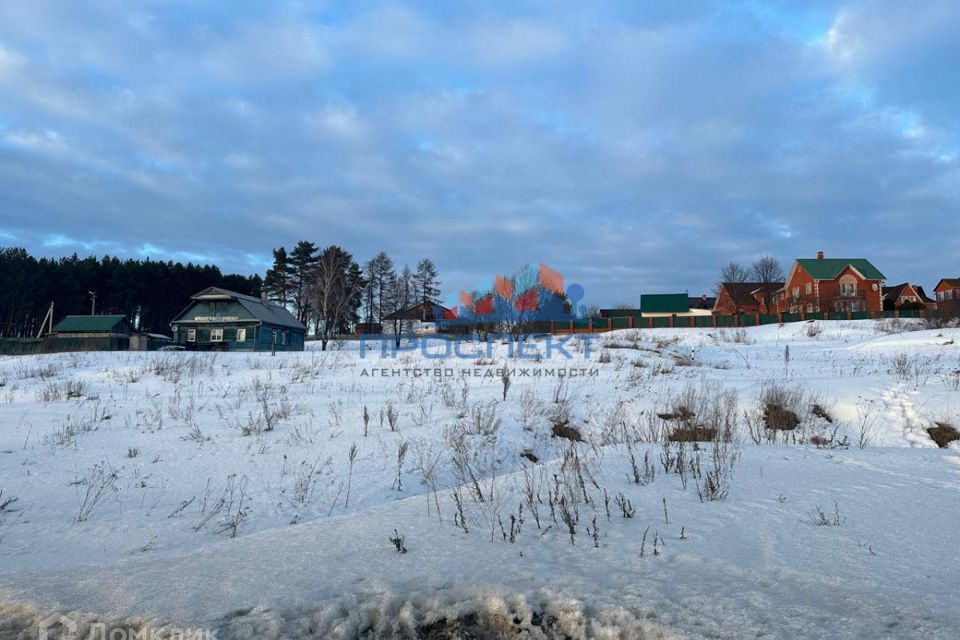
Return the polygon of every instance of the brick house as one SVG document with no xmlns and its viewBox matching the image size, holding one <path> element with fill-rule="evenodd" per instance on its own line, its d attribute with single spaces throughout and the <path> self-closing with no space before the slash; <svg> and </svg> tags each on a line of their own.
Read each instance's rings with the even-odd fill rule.
<svg viewBox="0 0 960 640">
<path fill-rule="evenodd" d="M 783 288 L 785 283 L 781 282 L 771 283 L 747 282 L 742 283 L 722 282 L 712 312 L 719 315 L 756 314 L 776 313 L 775 297 L 777 292 Z"/>
<path fill-rule="evenodd" d="M 914 309 L 926 309 L 933 301 L 926 296 L 922 287 L 908 283 L 904 283 L 897 285 L 883 287 L 883 310 Z"/>
<path fill-rule="evenodd" d="M 944 278 L 936 286 L 934 290 L 935 292 L 938 310 L 947 315 L 955 316 L 960 315 L 960 278 Z"/>
<path fill-rule="evenodd" d="M 883 310 L 882 293 L 884 275 L 865 258 L 825 258 L 822 250 L 815 259 L 797 259 L 791 268 L 785 284 L 776 297 L 778 311 L 782 313 L 847 312 L 878 312 Z"/>
</svg>

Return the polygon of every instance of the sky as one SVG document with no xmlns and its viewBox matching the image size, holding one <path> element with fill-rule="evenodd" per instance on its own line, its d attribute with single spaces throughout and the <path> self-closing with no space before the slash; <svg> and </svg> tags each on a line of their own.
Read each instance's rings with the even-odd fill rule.
<svg viewBox="0 0 960 640">
<path fill-rule="evenodd" d="M 641 293 L 711 291 L 723 263 L 771 254 L 788 265 L 795 257 L 868 257 L 894 284 L 906 280 L 932 287 L 941 277 L 960 275 L 960 4 L 953 0 L 832 2 L 503 0 L 421 1 L 32 0 L 0 3 L 0 246 L 23 246 L 36 255 L 102 254 L 216 263 L 226 272 L 263 273 L 275 247 L 303 240 L 343 246 L 362 262 L 383 249 L 402 265 L 430 256 L 439 269 L 445 296 L 527 263 L 544 262 L 586 289 L 587 302 L 637 304 Z"/>
</svg>

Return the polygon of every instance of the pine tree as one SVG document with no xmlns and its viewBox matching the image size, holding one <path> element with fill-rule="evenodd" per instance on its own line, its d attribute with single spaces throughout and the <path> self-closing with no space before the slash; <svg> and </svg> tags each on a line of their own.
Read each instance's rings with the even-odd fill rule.
<svg viewBox="0 0 960 640">
<path fill-rule="evenodd" d="M 292 290 L 294 271 L 285 248 L 282 246 L 273 250 L 274 264 L 266 273 L 263 283 L 263 289 L 269 300 L 286 307 L 292 302 Z"/>
<path fill-rule="evenodd" d="M 289 262 L 291 273 L 291 297 L 295 315 L 302 324 L 306 324 L 311 311 L 307 292 L 310 280 L 319 262 L 318 248 L 314 243 L 306 241 L 300 241 L 289 255 Z"/>
<path fill-rule="evenodd" d="M 393 280 L 396 276 L 392 259 L 384 252 L 380 252 L 365 265 L 365 274 L 367 285 L 364 297 L 367 308 L 367 322 L 375 322 L 382 325 L 384 317 L 390 313 L 388 301 Z"/>
<path fill-rule="evenodd" d="M 438 275 L 435 265 L 430 259 L 424 258 L 418 263 L 416 273 L 414 277 L 418 301 L 423 303 L 425 307 L 438 302 L 440 293 Z"/>
</svg>

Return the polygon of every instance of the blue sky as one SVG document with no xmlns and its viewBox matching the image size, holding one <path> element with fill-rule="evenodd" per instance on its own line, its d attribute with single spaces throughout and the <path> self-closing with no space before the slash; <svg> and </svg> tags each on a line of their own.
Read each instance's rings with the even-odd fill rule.
<svg viewBox="0 0 960 640">
<path fill-rule="evenodd" d="M 955 2 L 633 2 L 547 0 L 394 2 L 216 2 L 200 0 L 33 0 L 0 4 L 0 245 L 22 245 L 37 255 L 101 254 L 215 262 L 228 271 L 261 272 L 273 247 L 303 239 L 343 245 L 362 261 L 385 249 L 400 263 L 431 257 L 438 264 L 446 294 L 527 262 L 543 261 L 585 287 L 590 302 L 636 302 L 641 292 L 710 291 L 722 263 L 772 254 L 785 261 L 816 254 L 869 257 L 892 280 L 931 284 L 960 272 L 960 6 Z"/>
</svg>

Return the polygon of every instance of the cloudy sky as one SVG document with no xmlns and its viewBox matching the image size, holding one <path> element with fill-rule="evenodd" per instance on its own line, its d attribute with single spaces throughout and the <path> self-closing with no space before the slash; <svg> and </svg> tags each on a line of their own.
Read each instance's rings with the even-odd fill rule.
<svg viewBox="0 0 960 640">
<path fill-rule="evenodd" d="M 786 261 L 824 249 L 829 256 L 868 256 L 894 282 L 909 280 L 928 285 L 960 273 L 960 8 L 956 0 L 857 2 L 478 0 L 300 2 L 223 0 L 12 0 L 0 3 L 0 245 L 21 245 L 37 255 L 104 254 L 215 262 L 228 271 L 261 272 L 273 247 L 303 239 L 343 245 L 362 261 L 384 249 L 401 262 L 433 257 L 448 292 L 528 262 L 543 261 L 586 288 L 589 300 L 600 303 L 636 302 L 640 292 L 709 291 L 723 262 L 770 253 Z"/>
</svg>

